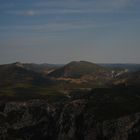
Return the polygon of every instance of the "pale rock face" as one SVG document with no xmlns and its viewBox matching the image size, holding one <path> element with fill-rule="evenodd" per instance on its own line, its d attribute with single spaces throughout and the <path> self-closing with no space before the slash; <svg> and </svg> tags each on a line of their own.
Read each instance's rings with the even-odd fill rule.
<svg viewBox="0 0 140 140">
<path fill-rule="evenodd" d="M 14 64 L 18 67 L 24 68 L 22 67 L 24 67 L 22 63 L 18 62 L 17 62 Z"/>
</svg>

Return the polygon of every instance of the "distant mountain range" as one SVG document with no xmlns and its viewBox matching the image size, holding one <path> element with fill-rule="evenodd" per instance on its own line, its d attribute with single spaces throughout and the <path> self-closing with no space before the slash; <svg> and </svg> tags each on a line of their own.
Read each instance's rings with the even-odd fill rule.
<svg viewBox="0 0 140 140">
<path fill-rule="evenodd" d="M 52 71 L 53 70 L 54 70 L 62 66 L 61 64 L 49 64 L 45 63 L 41 64 L 29 63 L 25 63 L 15 62 L 17 63 L 12 63 L 15 65 L 26 69 L 29 70 L 41 73 L 46 73 L 46 74 Z"/>
<path fill-rule="evenodd" d="M 109 64 L 103 63 L 101 64 L 101 63 L 97 65 L 101 65 L 101 66 L 113 69 L 128 69 L 130 71 L 134 72 L 135 71 L 139 71 L 140 69 L 140 64 Z"/>
<path fill-rule="evenodd" d="M 55 83 L 60 84 L 67 84 L 67 85 L 71 83 L 79 85 L 83 84 L 90 85 L 99 85 L 103 86 L 107 84 L 118 83 L 122 83 L 128 81 L 127 83 L 139 83 L 140 77 L 139 79 L 140 71 L 139 66 L 137 63 L 136 65 L 132 64 L 97 64 L 85 61 L 74 61 L 65 65 L 45 64 L 22 63 L 18 62 L 10 64 L 0 65 L 0 86 L 8 85 L 12 85 L 21 83 L 32 84 L 44 85 L 48 86 Z M 132 81 L 136 81 L 137 82 L 132 82 Z"/>
</svg>

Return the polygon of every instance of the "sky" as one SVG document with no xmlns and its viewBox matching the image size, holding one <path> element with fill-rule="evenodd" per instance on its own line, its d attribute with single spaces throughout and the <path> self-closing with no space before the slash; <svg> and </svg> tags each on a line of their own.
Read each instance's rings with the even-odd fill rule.
<svg viewBox="0 0 140 140">
<path fill-rule="evenodd" d="M 0 0 L 0 64 L 6 63 L 10 63 L 18 61 L 23 62 L 46 63 L 67 63 L 74 60 L 84 60 L 93 62 L 98 63 L 140 63 L 140 0 Z"/>
</svg>

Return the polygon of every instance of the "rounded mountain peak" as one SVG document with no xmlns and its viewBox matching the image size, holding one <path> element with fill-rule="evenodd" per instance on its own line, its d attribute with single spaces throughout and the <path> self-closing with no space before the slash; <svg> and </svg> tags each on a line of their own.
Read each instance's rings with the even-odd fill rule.
<svg viewBox="0 0 140 140">
<path fill-rule="evenodd" d="M 51 73 L 50 72 L 50 76 L 57 77 L 71 77 L 78 78 L 85 75 L 91 75 L 98 72 L 105 71 L 105 68 L 91 62 L 83 61 L 73 61 L 69 63 L 64 66 L 63 67 L 56 70 Z"/>
</svg>

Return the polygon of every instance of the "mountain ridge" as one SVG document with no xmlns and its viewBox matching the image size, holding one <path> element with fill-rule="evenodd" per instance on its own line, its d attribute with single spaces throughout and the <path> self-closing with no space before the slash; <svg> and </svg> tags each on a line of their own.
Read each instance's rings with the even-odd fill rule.
<svg viewBox="0 0 140 140">
<path fill-rule="evenodd" d="M 98 71 L 98 72 L 101 71 L 99 72 L 107 71 L 107 69 L 103 67 L 98 65 L 91 62 L 85 61 L 73 61 L 56 70 L 49 74 L 49 76 L 60 77 L 66 77 L 77 78 L 75 77 L 79 78 L 84 75 L 88 74 L 92 74 Z"/>
</svg>

